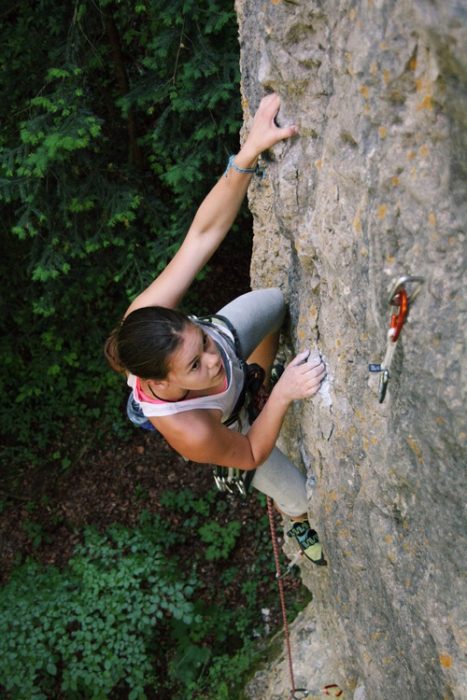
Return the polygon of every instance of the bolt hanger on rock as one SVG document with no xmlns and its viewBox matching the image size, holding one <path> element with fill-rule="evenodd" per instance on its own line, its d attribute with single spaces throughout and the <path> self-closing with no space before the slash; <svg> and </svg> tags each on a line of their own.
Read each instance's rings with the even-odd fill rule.
<svg viewBox="0 0 467 700">
<path fill-rule="evenodd" d="M 382 363 L 369 363 L 369 371 L 373 373 L 380 373 L 380 378 L 378 392 L 378 399 L 380 404 L 384 401 L 390 376 L 390 369 L 402 329 L 407 319 L 411 305 L 418 294 L 425 279 L 419 276 L 401 276 L 395 280 L 391 288 L 388 300 L 388 305 L 398 307 L 398 312 L 391 315 L 390 326 L 387 335 L 387 342 L 385 355 Z"/>
</svg>

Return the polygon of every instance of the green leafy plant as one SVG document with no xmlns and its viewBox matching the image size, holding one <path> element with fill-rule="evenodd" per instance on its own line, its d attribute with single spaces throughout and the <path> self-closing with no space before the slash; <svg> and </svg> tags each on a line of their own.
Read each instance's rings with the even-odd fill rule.
<svg viewBox="0 0 467 700">
<path fill-rule="evenodd" d="M 36 548 L 40 546 L 45 538 L 43 527 L 38 523 L 31 520 L 26 520 L 23 524 L 23 529 L 26 534 L 31 541 L 34 548 Z"/>
<path fill-rule="evenodd" d="M 234 697 L 239 698 L 243 697 L 242 690 L 244 686 L 246 676 L 261 659 L 261 649 L 250 640 L 246 639 L 242 647 L 233 654 L 226 654 L 216 657 L 206 670 L 203 684 L 205 689 L 203 695 L 199 695 L 199 681 L 188 685 L 185 697 L 186 700 L 193 700 L 202 697 L 214 700 L 230 700 Z"/>
<path fill-rule="evenodd" d="M 205 551 L 206 560 L 227 559 L 234 548 L 241 530 L 241 523 L 235 519 L 225 524 L 220 524 L 214 521 L 207 522 L 201 526 L 198 530 L 202 542 L 208 545 Z"/>
<path fill-rule="evenodd" d="M 157 682 L 152 655 L 153 644 L 175 620 L 187 627 L 197 620 L 191 600 L 197 581 L 191 576 L 181 580 L 173 562 L 164 556 L 159 545 L 147 530 L 130 531 L 115 526 L 105 536 L 88 529 L 84 546 L 78 547 L 66 570 L 60 571 L 52 567 L 42 568 L 31 562 L 17 570 L 11 580 L 0 592 L 0 684 L 16 699 L 47 697 L 59 689 L 69 697 L 104 698 L 116 687 L 126 685 L 131 699 L 146 698 L 144 686 Z"/>
<path fill-rule="evenodd" d="M 206 516 L 211 512 L 212 506 L 216 499 L 216 492 L 213 490 L 206 492 L 201 498 L 197 498 L 190 489 L 181 489 L 177 491 L 166 490 L 161 496 L 160 502 L 162 506 L 171 510 L 187 513 L 194 512 L 201 515 Z"/>
<path fill-rule="evenodd" d="M 260 613 L 261 607 L 278 605 L 274 571 L 267 529 L 247 520 L 240 531 L 240 522 L 221 524 L 213 491 L 199 498 L 186 489 L 179 492 L 167 492 L 163 498 L 165 511 L 157 515 L 143 511 L 138 527 L 132 530 L 116 525 L 103 534 L 88 528 L 84 533 L 84 542 L 76 548 L 70 561 L 61 569 L 40 566 L 30 561 L 17 568 L 6 585 L 0 589 L 0 693 L 12 700 L 51 699 L 59 696 L 98 700 L 112 697 L 145 698 L 153 692 L 173 700 L 215 700 L 241 696 L 242 683 L 263 652 L 255 641 L 267 633 Z M 235 546 L 241 535 L 247 538 L 255 552 L 247 564 L 231 563 Z M 180 523 L 180 513 L 188 520 L 193 517 L 193 507 L 205 512 L 203 530 L 206 547 L 200 546 L 201 533 Z M 300 598 L 288 606 L 295 613 L 303 603 Z M 35 516 L 37 508 L 32 502 L 27 509 Z M 252 494 L 252 507 L 258 507 Z"/>
</svg>

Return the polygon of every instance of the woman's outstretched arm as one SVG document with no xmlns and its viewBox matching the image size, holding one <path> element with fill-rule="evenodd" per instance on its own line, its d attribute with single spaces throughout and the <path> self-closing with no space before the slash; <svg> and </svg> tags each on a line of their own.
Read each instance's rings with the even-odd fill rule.
<svg viewBox="0 0 467 700">
<path fill-rule="evenodd" d="M 208 261 L 224 239 L 234 221 L 246 193 L 252 175 L 237 172 L 234 168 L 230 168 L 227 175 L 223 175 L 203 201 L 199 208 L 180 248 L 172 260 L 163 271 L 130 305 L 127 314 L 138 308 L 154 305 L 176 308 L 198 273 Z M 250 132 L 241 150 L 235 157 L 235 164 L 240 168 L 253 168 L 259 155 L 279 141 L 297 134 L 296 126 L 279 128 L 274 121 L 280 106 L 280 98 L 274 93 L 262 99 L 253 121 Z"/>
</svg>

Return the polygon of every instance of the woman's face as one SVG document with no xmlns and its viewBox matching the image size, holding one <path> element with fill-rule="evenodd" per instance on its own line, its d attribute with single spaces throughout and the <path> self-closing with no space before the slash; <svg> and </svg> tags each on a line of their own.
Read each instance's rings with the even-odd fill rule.
<svg viewBox="0 0 467 700">
<path fill-rule="evenodd" d="M 208 389 L 218 386 L 225 378 L 225 371 L 220 354 L 212 338 L 196 325 L 190 322 L 181 333 L 182 339 L 180 344 L 170 357 L 169 362 L 169 370 L 166 379 L 171 384 L 186 390 L 199 390 Z"/>
</svg>

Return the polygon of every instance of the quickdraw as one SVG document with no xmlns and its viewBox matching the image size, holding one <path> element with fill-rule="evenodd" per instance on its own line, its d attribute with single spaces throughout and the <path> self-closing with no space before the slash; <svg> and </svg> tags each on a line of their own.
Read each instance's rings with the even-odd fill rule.
<svg viewBox="0 0 467 700">
<path fill-rule="evenodd" d="M 253 470 L 248 471 L 232 468 L 221 467 L 215 466 L 213 469 L 213 475 L 215 486 L 218 491 L 233 494 L 237 494 L 244 498 L 246 498 L 248 494 L 250 484 L 254 474 Z"/>
<path fill-rule="evenodd" d="M 369 363 L 369 371 L 373 373 L 380 373 L 378 393 L 379 404 L 383 402 L 385 398 L 390 377 L 390 369 L 396 349 L 398 340 L 403 327 L 407 319 L 411 305 L 420 291 L 421 285 L 424 281 L 424 277 L 414 276 L 402 276 L 395 281 L 391 289 L 388 300 L 388 305 L 398 307 L 398 312 L 391 315 L 390 326 L 387 335 L 387 341 L 386 352 L 383 360 L 380 364 L 374 363 Z"/>
</svg>

